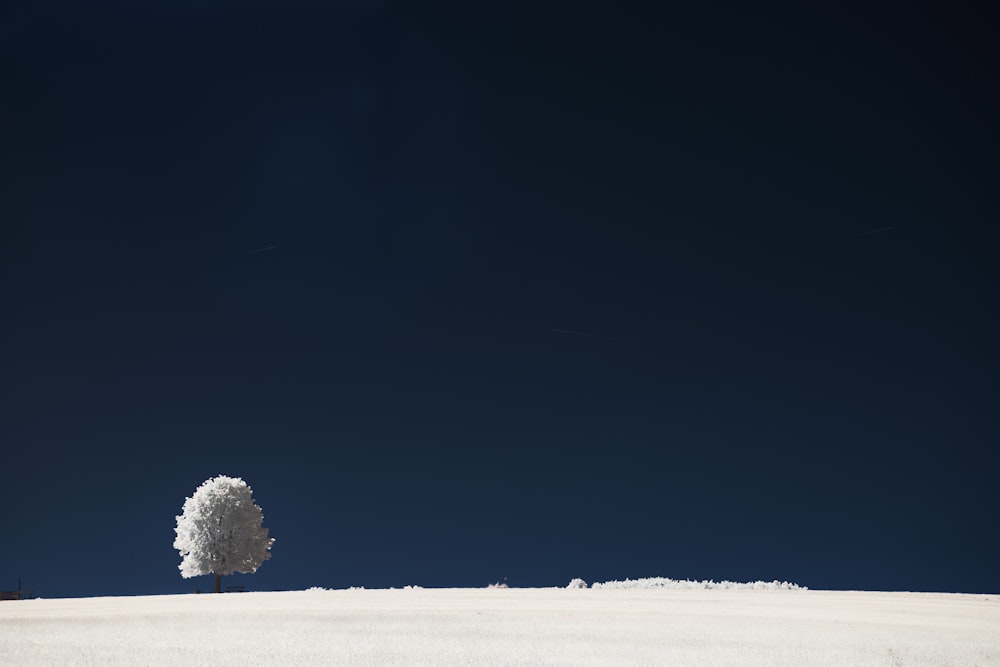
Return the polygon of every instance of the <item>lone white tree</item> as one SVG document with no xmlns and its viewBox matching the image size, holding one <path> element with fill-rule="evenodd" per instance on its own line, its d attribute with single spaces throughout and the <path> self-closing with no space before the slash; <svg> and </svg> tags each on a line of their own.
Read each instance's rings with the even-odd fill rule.
<svg viewBox="0 0 1000 667">
<path fill-rule="evenodd" d="M 208 574 L 215 574 L 214 592 L 220 592 L 221 576 L 236 573 L 253 573 L 272 555 L 268 552 L 275 539 L 268 538 L 268 529 L 262 527 L 263 516 L 261 508 L 253 502 L 251 488 L 241 479 L 220 475 L 204 482 L 184 503 L 182 516 L 177 516 L 176 537 L 173 546 L 181 553 L 182 561 L 179 567 L 182 577 L 187 578 Z"/>
</svg>

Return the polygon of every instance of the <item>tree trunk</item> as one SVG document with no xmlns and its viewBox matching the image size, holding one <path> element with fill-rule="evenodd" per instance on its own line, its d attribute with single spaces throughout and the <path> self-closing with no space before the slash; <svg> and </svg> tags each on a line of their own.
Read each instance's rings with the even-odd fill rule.
<svg viewBox="0 0 1000 667">
<path fill-rule="evenodd" d="M 214 593 L 220 593 L 221 575 L 217 573 L 213 573 L 215 577 Z"/>
</svg>

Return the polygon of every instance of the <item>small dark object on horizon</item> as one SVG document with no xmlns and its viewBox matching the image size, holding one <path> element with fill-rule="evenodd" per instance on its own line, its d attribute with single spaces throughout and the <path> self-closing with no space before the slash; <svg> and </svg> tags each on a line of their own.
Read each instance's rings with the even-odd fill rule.
<svg viewBox="0 0 1000 667">
<path fill-rule="evenodd" d="M 23 600 L 30 599 L 31 596 L 29 591 L 23 591 L 19 590 L 17 591 L 0 591 L 0 601 L 11 600 Z"/>
</svg>

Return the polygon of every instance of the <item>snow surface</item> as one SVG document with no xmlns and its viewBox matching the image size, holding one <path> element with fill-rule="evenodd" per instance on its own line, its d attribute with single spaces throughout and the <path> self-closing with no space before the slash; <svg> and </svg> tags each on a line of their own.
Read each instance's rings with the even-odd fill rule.
<svg viewBox="0 0 1000 667">
<path fill-rule="evenodd" d="M 537 665 L 837 665 L 1000 665 L 1000 598 L 986 595 L 769 590 L 601 588 L 577 589 L 427 589 L 413 588 L 390 590 L 313 590 L 292 592 L 0 601 L 0 663 L 11 665 Z"/>
</svg>

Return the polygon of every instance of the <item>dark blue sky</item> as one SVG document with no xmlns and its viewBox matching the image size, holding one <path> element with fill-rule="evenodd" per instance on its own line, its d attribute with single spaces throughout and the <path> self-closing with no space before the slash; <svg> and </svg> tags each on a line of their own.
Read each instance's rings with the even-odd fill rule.
<svg viewBox="0 0 1000 667">
<path fill-rule="evenodd" d="M 791 580 L 815 588 L 1000 592 L 997 473 L 997 152 L 998 82 L 993 17 L 928 5 L 864 3 L 863 8 L 697 3 L 693 6 L 520 9 L 497 4 L 169 1 L 161 2 L 12 2 L 0 8 L 0 379 L 2 444 L 0 588 L 27 587 L 43 597 L 188 592 L 212 582 L 180 579 L 172 529 L 185 497 L 216 473 L 241 476 L 250 483 L 277 544 L 258 574 L 229 580 L 259 590 L 329 586 L 479 586 L 502 579 L 521 587 L 642 576 Z"/>
</svg>

